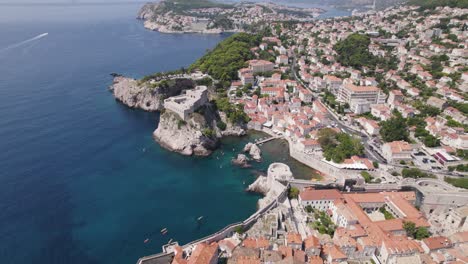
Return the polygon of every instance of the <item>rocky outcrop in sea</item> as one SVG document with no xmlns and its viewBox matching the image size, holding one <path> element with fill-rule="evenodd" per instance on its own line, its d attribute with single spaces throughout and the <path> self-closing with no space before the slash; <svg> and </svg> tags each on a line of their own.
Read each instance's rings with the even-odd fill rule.
<svg viewBox="0 0 468 264">
<path fill-rule="evenodd" d="M 254 183 L 250 184 L 246 191 L 256 192 L 265 195 L 258 202 L 259 209 L 263 208 L 269 204 L 274 200 L 286 189 L 286 185 L 280 183 L 294 178 L 289 168 L 286 164 L 280 163 L 274 163 L 269 166 L 267 176 L 259 176 Z"/>
<path fill-rule="evenodd" d="M 248 142 L 244 148 L 244 152 L 250 153 L 249 154 L 252 158 L 253 159 L 257 161 L 261 161 L 261 151 L 259 147 L 256 144 L 252 143 Z"/>
<path fill-rule="evenodd" d="M 231 163 L 238 166 L 243 167 L 241 168 L 246 168 L 251 167 L 248 162 L 249 160 L 246 155 L 242 154 L 238 154 L 237 157 L 232 159 Z"/>
</svg>

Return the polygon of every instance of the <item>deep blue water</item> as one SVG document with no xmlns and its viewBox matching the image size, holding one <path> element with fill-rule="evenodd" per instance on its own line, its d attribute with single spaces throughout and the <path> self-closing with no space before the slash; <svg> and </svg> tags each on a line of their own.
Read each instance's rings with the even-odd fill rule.
<svg viewBox="0 0 468 264">
<path fill-rule="evenodd" d="M 160 247 L 170 239 L 185 243 L 216 231 L 230 223 L 245 219 L 256 210 L 257 196 L 243 192 L 246 186 L 273 161 L 281 161 L 289 163 L 297 177 L 312 178 L 311 171 L 288 158 L 284 141 L 264 145 L 264 162 L 256 164 L 253 169 L 241 169 L 230 165 L 230 159 L 256 134 L 241 138 L 228 138 L 223 141 L 222 148 L 207 158 L 190 158 L 171 153 L 159 147 L 152 139 L 152 132 L 157 126 L 158 114 L 129 109 L 114 100 L 107 88 L 111 83 L 110 73 L 114 72 L 136 77 L 163 70 L 175 69 L 188 65 L 225 37 L 217 35 L 168 35 L 146 31 L 134 17 L 140 5 L 83 6 L 1 6 L 0 12 L 0 263 L 81 263 L 135 263 L 139 257 L 162 251 Z M 204 215 L 204 223 L 198 226 L 195 218 Z M 45 32 L 50 33 L 43 38 L 27 41 Z M 165 227 L 169 229 L 168 235 L 162 236 L 159 231 Z M 149 243 L 142 243 L 147 238 L 151 239 Z"/>
<path fill-rule="evenodd" d="M 221 160 L 188 158 L 162 150 L 153 140 L 151 135 L 157 124 L 157 115 L 129 109 L 115 101 L 106 88 L 111 82 L 110 72 L 116 72 L 137 77 L 157 71 L 175 69 L 190 63 L 221 40 L 224 36 L 188 35 L 163 35 L 145 30 L 134 18 L 139 5 L 122 6 L 28 7 L 0 7 L 0 248 L 0 263 L 135 263 L 139 256 L 160 252 L 162 244 L 172 238 L 181 242 L 186 242 L 215 231 L 232 222 L 244 219 L 255 211 L 258 197 L 244 192 L 244 181 L 252 182 L 253 176 L 248 171 L 230 167 L 227 157 Z M 13 45 L 47 32 L 46 37 L 18 46 Z M 200 215 L 205 216 L 206 223 L 198 227 L 195 220 Z M 170 230 L 164 238 L 159 231 L 165 226 Z M 235 140 L 227 145 L 229 149 L 239 143 Z M 147 238 L 151 239 L 148 244 L 142 243 Z"/>
</svg>

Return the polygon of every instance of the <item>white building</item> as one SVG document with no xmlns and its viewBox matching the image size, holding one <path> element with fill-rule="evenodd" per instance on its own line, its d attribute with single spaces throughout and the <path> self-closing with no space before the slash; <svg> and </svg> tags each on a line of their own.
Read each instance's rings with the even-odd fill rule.
<svg viewBox="0 0 468 264">
<path fill-rule="evenodd" d="M 389 163 L 403 161 L 408 161 L 412 160 L 411 154 L 413 149 L 411 145 L 408 143 L 404 141 L 392 141 L 394 142 L 385 143 L 382 147 L 382 153 L 384 157 Z"/>
<path fill-rule="evenodd" d="M 328 210 L 333 202 L 337 199 L 341 199 L 342 197 L 341 193 L 335 189 L 322 190 L 318 190 L 307 188 L 300 192 L 298 199 L 302 206 L 310 206 L 315 209 L 323 211 Z"/>
<path fill-rule="evenodd" d="M 354 113 L 359 114 L 369 112 L 371 104 L 380 104 L 385 103 L 386 94 L 382 93 L 380 89 L 374 86 L 357 86 L 353 84 L 348 82 L 340 89 L 338 96 L 338 100 L 349 104 L 350 108 Z"/>
</svg>

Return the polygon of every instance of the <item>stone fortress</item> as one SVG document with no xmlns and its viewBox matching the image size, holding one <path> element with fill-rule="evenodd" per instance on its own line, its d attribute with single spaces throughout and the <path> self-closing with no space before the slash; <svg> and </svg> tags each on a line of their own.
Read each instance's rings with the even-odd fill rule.
<svg viewBox="0 0 468 264">
<path fill-rule="evenodd" d="M 197 86 L 191 90 L 187 90 L 185 94 L 177 95 L 179 96 L 174 96 L 164 100 L 164 108 L 173 112 L 177 114 L 182 120 L 186 121 L 189 115 L 195 111 L 198 108 L 208 102 L 208 88 L 205 86 Z"/>
</svg>

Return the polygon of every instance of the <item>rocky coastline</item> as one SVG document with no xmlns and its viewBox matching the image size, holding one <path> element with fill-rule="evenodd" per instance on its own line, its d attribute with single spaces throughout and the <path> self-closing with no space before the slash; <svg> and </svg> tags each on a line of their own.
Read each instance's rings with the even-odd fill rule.
<svg viewBox="0 0 468 264">
<path fill-rule="evenodd" d="M 241 136 L 246 134 L 245 130 L 239 126 L 227 126 L 223 132 L 215 126 L 210 125 L 217 122 L 206 115 L 216 115 L 218 112 L 214 112 L 207 114 L 206 110 L 204 115 L 197 113 L 193 113 L 187 121 L 183 121 L 174 114 L 169 111 L 166 111 L 161 114 L 158 126 L 153 133 L 155 140 L 163 147 L 171 151 L 179 153 L 183 155 L 208 156 L 218 147 L 220 139 L 224 136 Z M 213 131 L 209 133 L 206 131 Z"/>
<path fill-rule="evenodd" d="M 243 126 L 230 123 L 225 114 L 217 110 L 209 103 L 197 112 L 191 114 L 188 120 L 183 121 L 175 114 L 164 109 L 164 99 L 168 97 L 180 94 L 182 91 L 181 85 L 175 85 L 169 88 L 153 87 L 147 82 L 141 82 L 136 79 L 115 75 L 113 83 L 109 88 L 116 99 L 128 107 L 141 109 L 147 111 L 161 111 L 159 123 L 153 134 L 154 139 L 164 148 L 183 155 L 208 156 L 218 147 L 220 139 L 225 136 L 242 136 L 246 134 L 246 130 Z M 220 122 L 225 123 L 226 127 L 222 130 L 216 125 Z M 194 85 L 188 83 L 186 79 L 183 88 L 189 88 Z"/>
<path fill-rule="evenodd" d="M 127 106 L 131 108 L 138 108 L 147 111 L 157 111 L 162 109 L 163 95 L 156 89 L 152 89 L 146 85 L 139 85 L 136 79 L 120 76 L 115 76 L 113 82 L 113 83 L 108 89 L 113 93 L 115 98 Z"/>
<path fill-rule="evenodd" d="M 205 126 L 204 119 L 199 116 L 192 116 L 189 120 L 185 121 L 180 120 L 176 115 L 168 111 L 165 112 L 160 115 L 160 121 L 157 128 L 153 133 L 153 135 L 157 142 L 163 147 L 169 150 L 188 156 L 194 155 L 201 156 L 208 156 L 216 147 L 218 143 L 217 138 L 204 135 L 201 131 L 203 126 Z"/>
</svg>

